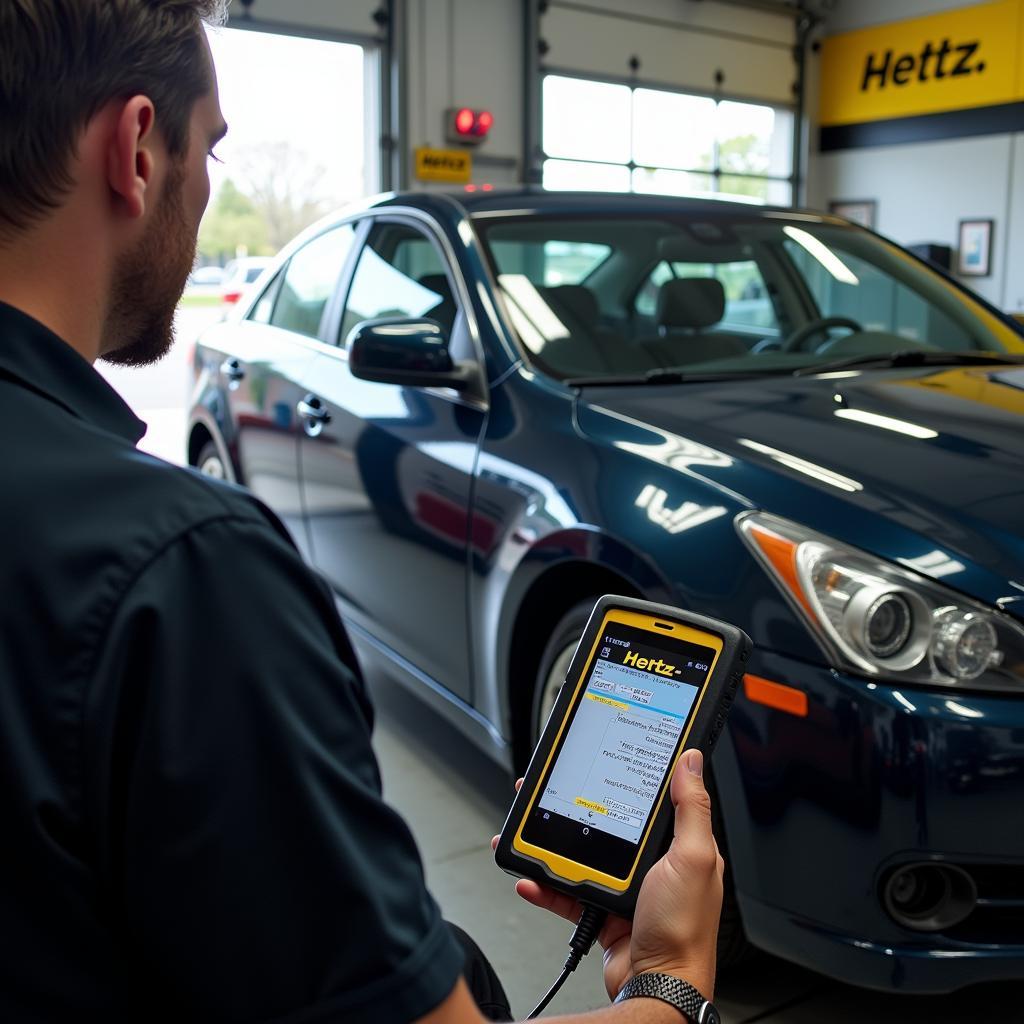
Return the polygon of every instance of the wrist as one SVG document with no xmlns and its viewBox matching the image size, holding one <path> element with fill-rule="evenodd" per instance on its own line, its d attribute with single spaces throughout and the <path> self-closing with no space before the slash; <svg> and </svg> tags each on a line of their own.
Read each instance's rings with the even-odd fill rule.
<svg viewBox="0 0 1024 1024">
<path fill-rule="evenodd" d="M 721 1024 L 721 1018 L 713 1003 L 690 982 L 662 971 L 646 971 L 635 975 L 626 983 L 614 1002 L 618 1003 L 640 998 L 659 1001 L 669 1005 L 690 1024 Z"/>
<path fill-rule="evenodd" d="M 664 974 L 669 975 L 694 987 L 709 1002 L 713 1001 L 715 976 L 714 961 L 710 965 L 705 962 L 678 962 L 633 966 L 633 976 L 641 974 Z"/>
</svg>

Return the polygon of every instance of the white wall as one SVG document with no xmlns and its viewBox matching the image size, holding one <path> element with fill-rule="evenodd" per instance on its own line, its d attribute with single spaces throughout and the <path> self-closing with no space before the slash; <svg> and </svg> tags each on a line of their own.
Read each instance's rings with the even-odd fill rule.
<svg viewBox="0 0 1024 1024">
<path fill-rule="evenodd" d="M 1024 136 L 997 135 L 817 153 L 817 102 L 811 102 L 811 149 L 808 178 L 808 205 L 824 209 L 831 200 L 870 199 L 877 203 L 875 229 L 903 244 L 935 241 L 956 248 L 959 219 L 993 219 L 995 223 L 992 268 L 990 277 L 964 279 L 969 286 L 994 304 L 1006 310 L 1024 310 L 1024 155 Z M 823 28 L 824 35 L 970 6 L 968 0 L 839 0 Z M 817 74 L 812 75 L 811 89 L 817 89 Z"/>
<path fill-rule="evenodd" d="M 818 155 L 812 204 L 824 207 L 833 199 L 873 199 L 877 202 L 875 230 L 904 244 L 920 242 L 939 242 L 956 248 L 958 219 L 995 219 L 997 226 L 994 239 L 992 276 L 969 279 L 971 288 L 1000 307 L 1006 306 L 1006 262 L 1004 250 L 1007 237 L 1008 207 L 1012 205 L 1011 154 L 1015 143 L 1011 136 L 1001 135 L 842 151 Z M 1020 279 L 1013 297 L 1024 296 L 1024 278 Z"/>
<path fill-rule="evenodd" d="M 794 26 L 792 17 L 713 2 L 696 3 L 673 0 L 595 0 L 582 4 L 552 1 L 541 23 L 541 35 L 550 48 L 544 59 L 545 66 L 599 76 L 630 77 L 630 58 L 636 56 L 640 62 L 638 76 L 646 81 L 707 93 L 716 91 L 715 73 L 720 70 L 725 76 L 720 90 L 733 96 L 784 104 L 793 103 L 794 63 L 792 57 Z"/>
<path fill-rule="evenodd" d="M 261 22 L 271 21 L 294 28 L 308 28 L 315 32 L 330 32 L 374 36 L 378 28 L 372 20 L 373 12 L 381 5 L 375 0 L 254 0 L 250 10 L 251 17 Z M 245 11 L 239 0 L 232 0 L 229 10 L 231 27 L 244 27 Z"/>
<path fill-rule="evenodd" d="M 444 116 L 446 109 L 464 106 L 491 111 L 495 122 L 487 140 L 474 150 L 474 181 L 502 185 L 521 181 L 523 97 L 523 12 L 520 0 L 407 0 L 408 22 L 407 98 L 407 155 L 420 145 L 445 147 Z"/>
</svg>

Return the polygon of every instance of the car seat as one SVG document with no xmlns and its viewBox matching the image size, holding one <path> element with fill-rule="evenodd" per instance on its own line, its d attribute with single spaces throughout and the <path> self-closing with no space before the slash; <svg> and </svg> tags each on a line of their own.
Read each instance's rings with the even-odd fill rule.
<svg viewBox="0 0 1024 1024">
<path fill-rule="evenodd" d="M 659 357 L 657 362 L 663 366 L 673 366 L 748 354 L 748 345 L 738 336 L 708 330 L 721 322 L 725 312 L 725 292 L 722 283 L 714 278 L 677 278 L 662 283 L 657 296 L 656 317 L 658 336 L 641 339 L 640 346 Z"/>
<path fill-rule="evenodd" d="M 538 289 L 569 332 L 567 337 L 549 340 L 541 359 L 557 371 L 571 375 L 583 375 L 587 373 L 631 373 L 642 372 L 655 366 L 648 354 L 626 344 L 621 334 L 601 324 L 599 304 L 596 295 L 585 285 L 561 285 Z"/>
</svg>

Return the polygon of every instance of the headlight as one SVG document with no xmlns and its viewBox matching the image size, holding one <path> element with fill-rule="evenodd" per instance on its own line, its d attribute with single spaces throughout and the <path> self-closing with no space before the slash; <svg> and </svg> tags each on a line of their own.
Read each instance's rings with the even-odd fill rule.
<svg viewBox="0 0 1024 1024">
<path fill-rule="evenodd" d="M 746 513 L 737 518 L 738 531 L 837 667 L 888 680 L 1024 693 L 1024 628 L 997 610 L 973 601 L 929 579 L 783 519 L 763 513 Z"/>
</svg>

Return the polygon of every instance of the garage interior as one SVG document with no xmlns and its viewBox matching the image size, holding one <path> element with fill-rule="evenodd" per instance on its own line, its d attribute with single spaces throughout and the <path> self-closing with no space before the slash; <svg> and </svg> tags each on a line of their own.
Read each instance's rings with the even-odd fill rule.
<svg viewBox="0 0 1024 1024">
<path fill-rule="evenodd" d="M 384 191 L 489 193 L 526 184 L 542 188 L 735 198 L 756 205 L 835 212 L 931 260 L 1004 314 L 1024 313 L 1024 124 L 1015 81 L 1007 87 L 1015 99 L 987 100 L 984 56 L 1005 18 L 1020 52 L 1016 73 L 1024 79 L 1024 9 L 1016 2 L 974 4 L 961 0 L 320 0 L 232 0 L 228 28 L 212 30 L 214 53 L 223 52 L 221 97 L 232 132 L 221 148 L 226 167 L 214 169 L 214 198 L 261 173 L 241 166 L 286 141 L 303 157 L 283 155 L 265 179 L 301 176 L 310 153 L 318 167 L 303 196 L 287 196 L 291 215 L 308 198 L 305 220 L 280 229 L 289 237 L 321 213 Z M 472 934 L 492 960 L 520 1017 L 546 989 L 564 958 L 566 927 L 522 902 L 494 864 L 489 846 L 511 798 L 509 775 L 405 689 L 376 685 L 376 744 L 387 798 L 407 817 L 419 844 L 431 890 L 447 916 Z M 896 994 L 854 987 L 757 950 L 738 972 L 721 978 L 715 1002 L 727 1024 L 808 1024 L 821 1021 L 938 1022 L 1022 1019 L 1023 975 L 939 996 Z M 141 448 L 184 465 L 195 340 L 224 315 L 220 300 L 187 299 L 179 311 L 177 346 L 161 364 L 141 370 L 100 367 L 150 429 Z M 951 37 L 945 85 L 963 92 L 962 108 L 940 123 L 935 114 L 959 103 L 947 89 L 935 107 L 901 109 L 902 97 L 937 77 L 941 41 L 961 24 L 978 37 Z M 594 953 L 571 979 L 551 1009 L 564 1014 L 604 1006 L 600 956 Z M 285 236 L 250 236 L 201 253 L 208 264 L 276 254 Z M 289 56 L 287 68 L 319 60 L 309 78 L 267 73 L 279 45 L 308 40 L 326 49 Z M 903 46 L 908 23 L 935 18 L 937 29 L 930 61 Z M 482 140 L 461 141 L 454 120 L 463 109 L 488 115 Z M 983 273 L 969 265 L 965 230 L 987 223 Z M 841 72 L 867 46 L 875 56 L 857 90 Z M 440 181 L 423 155 L 432 150 L 467 159 Z M 236 36 L 261 42 L 249 57 L 227 57 L 228 41 Z M 273 118 L 271 90 L 283 96 L 281 128 Z M 814 861 L 815 849 L 792 850 L 797 861 Z"/>
</svg>

